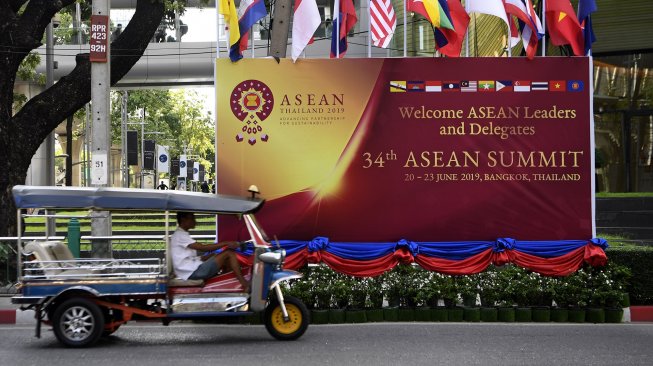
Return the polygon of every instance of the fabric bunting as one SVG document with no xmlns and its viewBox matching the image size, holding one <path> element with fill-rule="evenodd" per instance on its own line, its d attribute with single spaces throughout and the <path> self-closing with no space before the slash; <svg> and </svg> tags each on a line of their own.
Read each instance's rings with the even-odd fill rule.
<svg viewBox="0 0 653 366">
<path fill-rule="evenodd" d="M 580 269 L 585 262 L 593 266 L 602 266 L 608 262 L 604 251 L 609 246 L 604 239 L 547 241 L 520 241 L 510 238 L 500 238 L 494 241 L 446 242 L 414 242 L 403 239 L 397 242 L 379 243 L 353 243 L 331 242 L 325 237 L 318 237 L 309 242 L 285 240 L 278 243 L 286 250 L 287 258 L 284 267 L 288 269 L 298 269 L 310 263 L 324 263 L 335 270 L 349 275 L 366 277 L 379 275 L 399 264 L 416 263 L 425 269 L 453 275 L 464 275 L 482 272 L 491 264 L 499 266 L 511 263 L 544 275 L 555 276 L 566 276 Z M 243 252 L 237 251 L 239 260 L 244 265 L 251 264 L 254 249 L 250 248 Z"/>
</svg>

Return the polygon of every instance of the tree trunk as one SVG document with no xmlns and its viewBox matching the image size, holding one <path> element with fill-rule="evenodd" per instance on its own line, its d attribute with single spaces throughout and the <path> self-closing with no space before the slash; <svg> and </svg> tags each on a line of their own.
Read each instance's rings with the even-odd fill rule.
<svg viewBox="0 0 653 366">
<path fill-rule="evenodd" d="M 0 2 L 0 165 L 3 169 L 0 175 L 0 236 L 16 236 L 16 221 L 15 206 L 11 193 L 12 186 L 25 183 L 26 174 L 34 154 L 48 134 L 54 130 L 62 121 L 89 102 L 91 96 L 90 63 L 88 54 L 79 54 L 76 58 L 76 66 L 73 71 L 49 88 L 26 103 L 24 107 L 12 117 L 13 88 L 19 64 L 29 51 L 39 47 L 46 26 L 53 15 L 63 7 L 73 2 L 73 0 L 50 1 L 42 0 L 30 0 L 21 16 L 17 15 L 13 9 L 19 1 L 8 3 L 4 1 Z M 164 15 L 164 0 L 138 0 L 135 13 L 128 25 L 117 39 L 111 45 L 111 84 L 113 85 L 122 78 L 141 57 Z"/>
</svg>

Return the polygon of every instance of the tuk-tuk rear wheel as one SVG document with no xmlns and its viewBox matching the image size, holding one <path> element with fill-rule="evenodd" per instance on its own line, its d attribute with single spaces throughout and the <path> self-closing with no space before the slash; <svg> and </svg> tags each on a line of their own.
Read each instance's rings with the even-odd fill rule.
<svg viewBox="0 0 653 366">
<path fill-rule="evenodd" d="M 308 327 L 309 323 L 309 313 L 305 305 L 298 299 L 294 297 L 288 296 L 284 298 L 284 302 L 289 318 L 288 322 L 284 320 L 283 313 L 279 302 L 275 299 L 271 301 L 265 311 L 265 324 L 266 328 L 271 335 L 277 339 L 282 340 L 294 340 L 302 336 Z"/>
<path fill-rule="evenodd" d="M 102 312 L 97 304 L 90 300 L 85 298 L 71 298 L 56 307 L 53 316 L 52 323 L 54 334 L 61 343 L 69 347 L 84 347 L 94 344 L 101 337 L 104 327 L 104 318 Z"/>
</svg>

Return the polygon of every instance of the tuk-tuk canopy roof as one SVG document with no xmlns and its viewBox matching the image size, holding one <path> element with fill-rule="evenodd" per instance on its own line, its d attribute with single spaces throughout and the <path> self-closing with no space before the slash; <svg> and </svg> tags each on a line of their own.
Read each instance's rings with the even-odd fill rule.
<svg viewBox="0 0 653 366">
<path fill-rule="evenodd" d="M 203 193 L 168 190 L 138 189 L 95 187 L 72 187 L 30 186 L 18 185 L 13 187 L 13 197 L 18 209 L 35 208 L 90 209 L 99 210 L 184 211 L 195 212 L 233 214 L 242 214 L 254 212 L 263 204 L 263 200 Z"/>
</svg>

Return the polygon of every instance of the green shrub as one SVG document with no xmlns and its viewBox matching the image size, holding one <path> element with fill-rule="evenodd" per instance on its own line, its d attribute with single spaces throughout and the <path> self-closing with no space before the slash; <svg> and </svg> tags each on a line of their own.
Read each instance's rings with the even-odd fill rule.
<svg viewBox="0 0 653 366">
<path fill-rule="evenodd" d="M 649 247 L 629 246 L 628 247 L 610 248 L 606 251 L 609 261 L 626 267 L 630 269 L 632 276 L 625 290 L 630 293 L 631 305 L 653 305 L 653 248 Z"/>
</svg>

